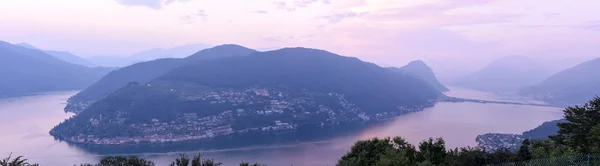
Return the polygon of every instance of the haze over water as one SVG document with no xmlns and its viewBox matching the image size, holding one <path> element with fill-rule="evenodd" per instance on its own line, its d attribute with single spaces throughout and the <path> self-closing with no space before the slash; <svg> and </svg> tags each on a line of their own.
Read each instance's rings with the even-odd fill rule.
<svg viewBox="0 0 600 166">
<path fill-rule="evenodd" d="M 346 153 L 355 141 L 374 137 L 401 136 L 414 144 L 430 137 L 444 137 L 447 146 L 451 148 L 476 145 L 475 139 L 477 135 L 491 132 L 510 133 L 521 133 L 537 126 L 546 121 L 560 119 L 563 115 L 560 108 L 532 106 L 492 104 L 468 103 L 439 103 L 432 107 L 420 112 L 394 118 L 390 121 L 323 141 L 319 143 L 304 143 L 296 145 L 262 148 L 236 149 L 213 152 L 202 152 L 205 157 L 212 158 L 227 165 L 235 165 L 242 161 L 255 162 L 270 165 L 334 165 L 341 156 Z M 72 115 L 63 112 L 67 98 L 77 92 L 57 92 L 43 95 L 0 99 L 0 141 L 0 154 L 24 155 L 31 161 L 46 165 L 71 165 L 86 162 L 95 162 L 103 155 L 93 154 L 64 142 L 55 141 L 48 133 L 51 128 Z M 499 97 L 488 93 L 463 89 L 454 88 L 446 94 L 450 96 L 488 100 L 511 100 L 505 97 Z M 155 161 L 157 165 L 166 165 L 177 156 L 172 153 L 161 153 L 157 154 L 147 154 L 143 156 Z"/>
</svg>

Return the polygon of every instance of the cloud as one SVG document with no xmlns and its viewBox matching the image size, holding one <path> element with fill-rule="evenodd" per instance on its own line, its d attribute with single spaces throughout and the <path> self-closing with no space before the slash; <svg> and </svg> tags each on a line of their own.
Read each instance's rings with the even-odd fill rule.
<svg viewBox="0 0 600 166">
<path fill-rule="evenodd" d="M 557 17 L 560 16 L 560 13 L 544 13 L 543 16 L 547 19 L 552 19 Z"/>
<path fill-rule="evenodd" d="M 139 6 L 148 7 L 154 9 L 159 9 L 166 5 L 168 5 L 175 2 L 182 2 L 191 1 L 189 0 L 115 0 L 122 5 L 129 6 Z"/>
<path fill-rule="evenodd" d="M 208 16 L 204 10 L 199 10 L 195 13 L 183 16 L 181 18 L 183 21 L 189 24 L 194 24 L 197 19 L 201 19 L 205 21 L 207 21 L 207 18 Z"/>
<path fill-rule="evenodd" d="M 306 34 L 308 35 L 304 35 L 300 37 L 307 38 L 312 38 L 317 36 L 314 34 Z"/>
<path fill-rule="evenodd" d="M 472 12 L 466 12 L 459 10 L 461 9 L 471 7 L 476 7 L 494 2 L 493 0 L 466 0 L 462 1 L 454 0 L 449 0 L 438 3 L 431 3 L 408 7 L 399 7 L 383 9 L 377 12 L 369 13 L 369 17 L 365 19 L 382 22 L 409 22 L 415 24 L 419 24 L 431 27 L 434 26 L 439 26 L 443 27 L 448 26 L 482 24 L 506 22 L 513 18 L 519 17 L 524 15 L 511 13 L 494 13 Z"/>
<path fill-rule="evenodd" d="M 296 9 L 292 7 L 288 7 L 287 5 L 287 2 L 283 1 L 275 1 L 271 4 L 277 9 L 291 11 L 295 10 Z"/>
<path fill-rule="evenodd" d="M 280 38 L 270 37 L 266 37 L 262 39 L 263 41 L 270 42 L 278 42 L 282 40 Z"/>
<path fill-rule="evenodd" d="M 317 18 L 325 19 L 330 23 L 337 23 L 345 19 L 350 18 L 359 17 L 369 14 L 367 13 L 360 13 L 349 11 L 345 12 L 341 12 L 319 17 Z"/>
<path fill-rule="evenodd" d="M 277 9 L 289 11 L 293 11 L 299 8 L 309 7 L 309 5 L 310 5 L 317 2 L 321 2 L 324 4 L 331 4 L 330 0 L 295 0 L 290 3 L 289 3 L 285 1 L 275 1 L 272 3 L 276 8 Z"/>
<path fill-rule="evenodd" d="M 589 22 L 582 25 L 576 26 L 573 27 L 575 28 L 590 30 L 595 30 L 600 31 L 600 21 L 591 21 L 593 22 Z"/>
<path fill-rule="evenodd" d="M 297 36 L 288 35 L 290 36 L 278 37 L 268 37 L 262 38 L 262 41 L 271 42 L 277 42 L 288 41 L 293 40 L 299 38 L 304 38 L 307 36 L 295 37 Z"/>
<path fill-rule="evenodd" d="M 319 1 L 325 4 L 330 4 L 332 3 L 328 0 L 295 0 L 297 1 L 293 1 L 293 2 L 296 8 L 297 7 L 308 7 L 309 5 Z"/>
<path fill-rule="evenodd" d="M 255 10 L 257 11 L 253 11 L 253 13 L 262 14 L 268 14 L 268 12 L 264 10 Z"/>
</svg>

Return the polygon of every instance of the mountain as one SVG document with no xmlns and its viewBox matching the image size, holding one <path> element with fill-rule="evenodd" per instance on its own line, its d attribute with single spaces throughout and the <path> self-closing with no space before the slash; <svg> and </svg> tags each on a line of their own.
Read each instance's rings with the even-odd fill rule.
<svg viewBox="0 0 600 166">
<path fill-rule="evenodd" d="M 98 66 L 94 64 L 85 59 L 75 55 L 69 52 L 61 51 L 43 50 L 36 47 L 30 44 L 26 43 L 18 43 L 14 45 L 16 45 L 31 49 L 40 50 L 48 54 L 53 56 L 58 59 L 74 64 L 81 65 L 89 67 L 96 67 Z"/>
<path fill-rule="evenodd" d="M 416 60 L 418 61 L 413 61 L 401 68 L 399 68 L 391 67 L 390 69 L 397 72 L 400 72 L 413 75 L 427 83 L 433 87 L 437 90 L 441 92 L 445 92 L 450 90 L 446 88 L 446 87 L 439 82 L 431 68 L 421 60 Z"/>
<path fill-rule="evenodd" d="M 111 70 L 107 68 L 91 68 L 79 65 L 72 64 L 58 59 L 42 51 L 35 49 L 31 49 L 1 41 L 0 42 L 0 77 L 4 81 L 0 81 L 0 97 L 25 95 L 49 91 L 70 90 L 82 89 L 90 85 L 96 81 Z"/>
<path fill-rule="evenodd" d="M 121 67 L 128 66 L 136 63 L 148 61 L 157 59 L 170 58 L 181 58 L 186 57 L 206 48 L 210 48 L 212 46 L 205 44 L 188 44 L 166 49 L 159 48 L 155 48 L 146 50 L 133 54 L 129 56 L 108 56 L 110 55 L 93 56 L 89 58 L 91 61 L 102 66 Z"/>
<path fill-rule="evenodd" d="M 178 46 L 172 48 L 166 49 L 156 48 L 143 51 L 132 55 L 131 57 L 135 59 L 146 60 L 151 60 L 161 58 L 183 58 L 193 54 L 199 51 L 200 50 L 206 49 L 212 47 L 211 45 L 203 44 L 190 44 L 186 45 Z"/>
<path fill-rule="evenodd" d="M 89 67 L 96 67 L 99 66 L 85 59 L 75 55 L 69 52 L 61 51 L 44 50 L 47 54 L 51 55 L 61 60 L 74 64 L 81 65 Z"/>
<path fill-rule="evenodd" d="M 565 123 L 568 121 L 565 119 L 559 119 L 561 120 L 556 120 L 545 122 L 541 125 L 531 130 L 525 132 L 524 131 L 522 135 L 526 138 L 534 140 L 547 140 L 549 136 L 558 134 L 559 128 L 557 125 L 559 123 Z"/>
<path fill-rule="evenodd" d="M 138 63 L 116 70 L 108 74 L 94 84 L 70 98 L 66 107 L 65 110 L 69 112 L 79 112 L 94 102 L 123 87 L 129 83 L 132 82 L 146 83 L 181 65 L 191 63 L 197 61 L 237 56 L 245 56 L 257 51 L 236 45 L 222 45 L 212 48 L 202 50 L 192 55 L 182 59 L 176 58 L 159 59 L 151 61 Z"/>
<path fill-rule="evenodd" d="M 255 52 L 247 56 L 237 56 L 206 60 L 196 60 L 191 63 L 183 64 L 148 82 L 133 82 L 97 101 L 76 116 L 56 126 L 50 133 L 58 139 L 85 144 L 108 144 L 117 141 L 136 143 L 173 142 L 203 139 L 232 134 L 240 134 L 263 131 L 291 131 L 304 126 L 323 126 L 382 119 L 421 110 L 425 107 L 431 106 L 441 93 L 414 76 L 394 72 L 371 63 L 364 62 L 356 58 L 345 57 L 321 50 L 302 48 L 285 48 L 279 50 L 264 52 Z M 232 49 L 240 46 L 227 45 Z M 89 136 L 83 139 L 80 134 Z"/>
<path fill-rule="evenodd" d="M 21 46 L 26 48 L 31 49 L 42 50 L 30 44 L 22 42 L 23 43 L 16 43 L 15 45 Z"/>
<path fill-rule="evenodd" d="M 468 75 L 459 78 L 453 81 L 449 82 L 449 85 L 466 88 L 490 92 L 512 94 L 517 93 L 521 88 L 537 84 L 552 74 L 552 70 L 543 64 L 539 63 L 534 59 L 523 56 L 507 56 L 490 63 L 482 69 Z"/>
<path fill-rule="evenodd" d="M 532 96 L 538 99 L 546 101 L 551 103 L 563 105 L 582 104 L 596 96 L 600 96 L 600 89 L 596 86 L 600 84 L 600 77 L 597 76 L 600 69 L 600 58 L 596 58 L 582 63 L 571 68 L 559 72 L 549 77 L 536 85 L 522 89 L 520 93 L 521 95 Z"/>
</svg>

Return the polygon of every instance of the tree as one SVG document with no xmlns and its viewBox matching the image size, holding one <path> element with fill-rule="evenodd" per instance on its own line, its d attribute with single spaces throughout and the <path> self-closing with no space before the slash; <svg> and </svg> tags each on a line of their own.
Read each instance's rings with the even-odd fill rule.
<svg viewBox="0 0 600 166">
<path fill-rule="evenodd" d="M 600 124 L 600 97 L 595 97 L 595 98 L 582 106 L 567 107 L 564 111 L 564 116 L 567 122 L 557 124 L 559 128 L 558 134 L 554 136 L 551 136 L 551 139 L 557 143 L 564 144 L 573 149 L 577 152 L 582 153 L 587 153 L 600 152 L 595 150 L 600 150 L 595 142 L 596 137 L 589 135 L 594 133 L 592 133 L 592 129 Z M 600 134 L 600 131 L 594 131 L 597 133 L 594 134 Z"/>
<path fill-rule="evenodd" d="M 219 166 L 223 163 L 217 163 L 212 159 L 207 159 L 203 161 L 201 160 L 201 156 L 200 154 L 196 154 L 192 160 L 191 158 L 191 166 Z M 180 154 L 180 157 L 178 158 L 169 165 L 171 166 L 189 166 L 190 162 L 190 159 L 184 154 Z"/>
<path fill-rule="evenodd" d="M 246 162 L 242 162 L 241 164 L 240 162 L 240 166 L 265 166 L 267 165 L 257 163 L 253 164 L 250 164 Z"/>
<path fill-rule="evenodd" d="M 94 166 L 94 165 L 87 163 L 83 163 L 78 166 Z M 73 165 L 76 166 L 78 165 Z"/>
<path fill-rule="evenodd" d="M 446 156 L 446 152 L 445 141 L 441 138 L 436 138 L 435 140 L 432 138 L 427 139 L 429 140 L 424 141 L 419 144 L 419 154 L 416 159 L 420 162 L 426 161 L 430 161 L 432 165 L 441 165 L 444 161 Z"/>
<path fill-rule="evenodd" d="M 373 138 L 373 139 L 361 141 L 356 142 L 348 153 L 342 157 L 338 163 L 338 165 L 343 166 L 352 166 L 356 165 L 363 166 L 368 166 L 375 165 L 377 162 L 385 152 L 393 148 L 390 138 L 378 139 L 380 138 Z"/>
<path fill-rule="evenodd" d="M 411 162 L 410 158 L 408 158 L 405 150 L 388 149 L 375 164 L 375 166 L 408 166 L 412 165 Z"/>
<path fill-rule="evenodd" d="M 600 123 L 592 128 L 590 132 L 586 138 L 590 143 L 589 151 L 592 153 L 599 153 L 600 151 Z"/>
<path fill-rule="evenodd" d="M 29 164 L 27 161 L 27 159 L 24 159 L 23 156 L 19 156 L 11 160 L 12 152 L 7 158 L 0 160 L 0 166 L 37 166 L 40 164 Z"/>
<path fill-rule="evenodd" d="M 394 138 L 393 139 L 394 147 L 400 150 L 402 150 L 406 157 L 412 162 L 416 161 L 417 153 L 417 151 L 415 147 L 411 144 L 407 142 L 404 138 L 400 137 L 396 137 Z"/>
<path fill-rule="evenodd" d="M 478 166 L 490 164 L 488 155 L 484 150 L 480 148 L 475 148 L 467 147 L 465 148 L 460 148 L 460 150 L 457 148 L 453 150 L 448 151 L 446 155 L 445 165 L 452 166 Z"/>
<path fill-rule="evenodd" d="M 530 149 L 531 144 L 529 140 L 530 139 L 525 139 L 522 143 L 522 144 L 516 155 L 516 161 L 524 161 L 529 160 L 533 158 L 533 156 Z"/>
<path fill-rule="evenodd" d="M 576 153 L 570 148 L 562 144 L 559 144 L 553 141 L 549 140 L 542 140 L 540 141 L 533 141 L 531 145 L 531 149 L 532 153 L 534 159 L 547 158 L 553 158 L 560 157 L 568 155 L 572 155 Z"/>
<path fill-rule="evenodd" d="M 190 159 L 184 154 L 180 154 L 180 157 L 179 158 L 175 158 L 177 159 L 171 163 L 170 166 L 188 166 L 189 164 Z"/>
<path fill-rule="evenodd" d="M 97 164 L 94 166 L 154 166 L 155 164 L 151 161 L 141 158 L 139 158 L 135 156 L 128 157 L 116 156 L 110 156 L 104 158 Z"/>
<path fill-rule="evenodd" d="M 202 155 L 198 154 L 197 155 L 196 154 L 192 160 L 192 166 L 202 166 L 201 160 L 201 156 Z"/>
<path fill-rule="evenodd" d="M 497 164 L 504 163 L 510 161 L 515 158 L 515 154 L 508 149 L 509 148 L 501 147 L 503 148 L 499 148 L 493 152 L 489 154 L 488 155 L 488 159 L 491 165 L 492 164 Z"/>
<path fill-rule="evenodd" d="M 222 165 L 222 163 L 218 163 L 213 160 L 215 159 L 207 159 L 203 161 L 201 165 L 202 166 L 218 166 Z"/>
</svg>

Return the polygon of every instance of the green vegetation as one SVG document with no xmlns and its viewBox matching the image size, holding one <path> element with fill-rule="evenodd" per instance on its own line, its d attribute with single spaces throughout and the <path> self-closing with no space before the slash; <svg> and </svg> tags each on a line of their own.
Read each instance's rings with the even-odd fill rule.
<svg viewBox="0 0 600 166">
<path fill-rule="evenodd" d="M 11 153 L 8 157 L 0 160 L 0 166 L 39 166 L 39 164 L 31 164 L 27 162 L 27 159 L 24 159 L 23 156 L 19 156 L 15 158 L 12 158 L 12 154 Z"/>
<path fill-rule="evenodd" d="M 485 149 L 469 147 L 451 150 L 446 150 L 443 139 L 430 139 L 420 143 L 417 150 L 414 146 L 409 144 L 400 137 L 380 139 L 376 138 L 369 140 L 357 142 L 352 148 L 337 164 L 341 166 L 351 166 L 358 165 L 362 166 L 381 165 L 422 165 L 473 166 L 497 164 L 503 163 L 532 161 L 538 159 L 548 159 L 561 158 L 578 154 L 600 153 L 600 105 L 600 97 L 597 97 L 582 106 L 568 107 L 564 111 L 566 121 L 558 123 L 559 132 L 548 140 L 532 141 L 525 139 L 517 152 L 512 152 L 505 148 L 501 148 L 492 152 L 486 152 Z M 587 159 L 598 163 L 597 158 L 592 159 Z M 586 159 L 581 159 L 582 161 L 572 161 L 575 162 L 582 162 Z"/>
</svg>

